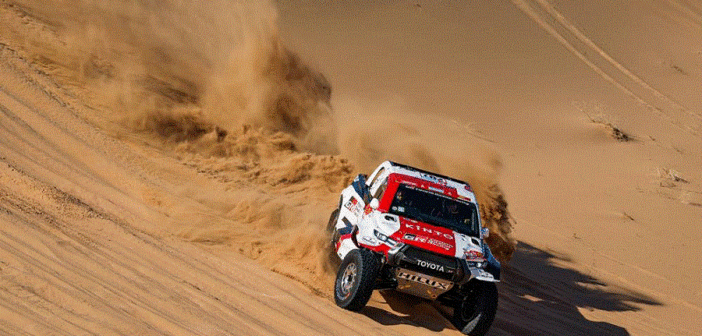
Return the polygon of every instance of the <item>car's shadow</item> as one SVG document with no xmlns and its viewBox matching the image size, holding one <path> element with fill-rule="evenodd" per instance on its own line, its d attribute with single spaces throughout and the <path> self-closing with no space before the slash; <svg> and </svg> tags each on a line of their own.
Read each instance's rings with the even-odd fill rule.
<svg viewBox="0 0 702 336">
<path fill-rule="evenodd" d="M 589 275 L 558 265 L 567 262 L 567 258 L 545 251 L 524 243 L 520 243 L 509 265 L 502 268 L 502 281 L 498 286 L 500 297 L 497 315 L 488 335 L 630 335 L 625 328 L 609 323 L 588 320 L 580 311 L 594 309 L 614 312 L 640 310 L 639 305 L 661 305 L 661 303 L 641 293 L 619 287 L 609 285 Z M 392 292 L 384 292 L 374 297 L 380 307 L 369 306 L 363 309 L 361 313 L 384 325 L 408 324 L 433 331 L 439 331 L 453 328 L 448 321 L 451 311 L 410 296 Z"/>
<path fill-rule="evenodd" d="M 437 332 L 441 331 L 447 328 L 453 328 L 448 320 L 445 312 L 441 311 L 441 307 L 429 301 L 411 295 L 405 294 L 390 290 L 380 292 L 372 298 L 370 304 L 363 309 L 361 313 L 378 322 L 384 325 L 398 325 L 402 324 L 413 325 L 417 327 Z"/>
</svg>

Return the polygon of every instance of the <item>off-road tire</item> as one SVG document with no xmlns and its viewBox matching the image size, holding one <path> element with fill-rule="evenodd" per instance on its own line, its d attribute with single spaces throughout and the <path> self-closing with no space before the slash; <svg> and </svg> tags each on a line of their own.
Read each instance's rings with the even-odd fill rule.
<svg viewBox="0 0 702 336">
<path fill-rule="evenodd" d="M 380 266 L 379 258 L 374 253 L 369 250 L 363 249 L 355 249 L 348 253 L 340 265 L 335 282 L 334 295 L 336 304 L 340 307 L 352 311 L 359 311 L 365 306 L 370 298 L 374 288 L 374 284 L 379 272 Z"/>
<path fill-rule="evenodd" d="M 478 282 L 474 291 L 474 295 L 467 298 L 455 307 L 452 322 L 463 334 L 474 336 L 481 336 L 486 334 L 490 327 L 494 319 L 496 313 L 498 302 L 498 292 L 495 283 L 489 282 Z"/>
</svg>

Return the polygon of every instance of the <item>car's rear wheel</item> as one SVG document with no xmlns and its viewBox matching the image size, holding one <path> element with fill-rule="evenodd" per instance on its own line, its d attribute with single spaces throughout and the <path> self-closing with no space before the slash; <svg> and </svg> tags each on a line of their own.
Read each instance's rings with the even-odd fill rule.
<svg viewBox="0 0 702 336">
<path fill-rule="evenodd" d="M 495 283 L 482 281 L 476 283 L 471 295 L 467 297 L 455 307 L 452 323 L 465 334 L 474 336 L 485 335 L 489 329 L 494 319 L 496 313 L 498 301 L 498 292 Z"/>
<path fill-rule="evenodd" d="M 335 301 L 337 305 L 345 309 L 353 311 L 358 311 L 366 305 L 371 296 L 380 267 L 379 258 L 372 252 L 365 249 L 355 249 L 348 253 L 340 265 L 335 282 Z"/>
</svg>

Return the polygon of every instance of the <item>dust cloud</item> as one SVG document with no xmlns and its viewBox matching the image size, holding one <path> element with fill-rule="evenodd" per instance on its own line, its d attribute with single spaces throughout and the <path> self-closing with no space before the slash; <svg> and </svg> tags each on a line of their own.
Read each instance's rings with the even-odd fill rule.
<svg viewBox="0 0 702 336">
<path fill-rule="evenodd" d="M 512 223 L 504 196 L 497 183 L 501 160 L 485 141 L 463 124 L 436 116 L 418 116 L 394 106 L 374 102 L 366 106 L 345 98 L 332 110 L 330 84 L 322 74 L 306 65 L 298 55 L 284 47 L 276 27 L 277 9 L 268 1 L 212 0 L 205 4 L 194 1 L 155 1 L 59 0 L 47 5 L 44 1 L 22 0 L 11 6 L 51 28 L 15 37 L 23 40 L 28 57 L 99 112 L 87 119 L 127 139 L 137 138 L 169 150 L 185 164 L 220 184 L 222 191 L 203 190 L 196 185 L 185 184 L 181 193 L 208 207 L 208 214 L 181 205 L 165 205 L 174 221 L 166 226 L 184 239 L 211 244 L 228 244 L 280 273 L 293 277 L 316 291 L 327 294 L 333 270 L 329 257 L 329 243 L 324 228 L 340 192 L 357 173 L 368 173 L 381 161 L 394 160 L 470 181 L 476 191 L 486 226 L 491 228 L 490 244 L 498 258 L 508 262 L 517 244 L 510 234 Z"/>
<path fill-rule="evenodd" d="M 34 59 L 52 68 L 52 72 L 78 87 L 85 88 L 93 103 L 113 112 L 111 117 L 136 130 L 154 132 L 173 141 L 196 140 L 205 134 L 216 130 L 220 134 L 236 131 L 244 125 L 290 134 L 296 146 L 303 150 L 327 154 L 335 153 L 329 101 L 331 88 L 324 76 L 305 65 L 298 56 L 284 47 L 280 40 L 275 23 L 277 15 L 272 3 L 263 2 L 213 0 L 205 4 L 186 1 L 135 1 L 129 2 L 65 0 L 55 2 L 49 7 L 43 1 L 20 1 L 19 10 L 50 24 L 66 43 L 61 45 L 42 43 L 41 37 L 27 43 Z"/>
</svg>

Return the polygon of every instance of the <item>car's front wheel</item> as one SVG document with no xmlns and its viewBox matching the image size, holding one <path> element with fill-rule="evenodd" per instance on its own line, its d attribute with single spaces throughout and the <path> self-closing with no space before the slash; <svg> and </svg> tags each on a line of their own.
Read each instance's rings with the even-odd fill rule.
<svg viewBox="0 0 702 336">
<path fill-rule="evenodd" d="M 467 297 L 455 307 L 452 323 L 465 334 L 474 336 L 485 335 L 493 322 L 496 313 L 498 301 L 498 292 L 495 283 L 489 282 L 477 282 L 472 290 L 472 295 Z"/>
<path fill-rule="evenodd" d="M 358 311 L 366 305 L 371 296 L 380 267 L 380 263 L 378 257 L 371 251 L 364 249 L 356 249 L 349 252 L 340 265 L 335 282 L 335 301 L 337 305 L 345 309 L 353 311 Z"/>
</svg>

